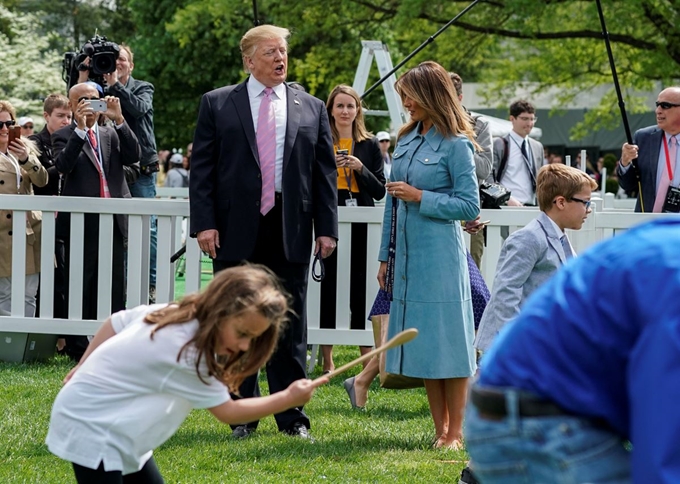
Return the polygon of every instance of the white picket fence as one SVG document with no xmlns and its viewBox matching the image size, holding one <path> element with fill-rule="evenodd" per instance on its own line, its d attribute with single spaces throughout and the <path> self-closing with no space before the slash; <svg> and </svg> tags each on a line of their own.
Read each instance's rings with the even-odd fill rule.
<svg viewBox="0 0 680 484">
<path fill-rule="evenodd" d="M 175 264 L 170 264 L 170 258 L 182 245 L 182 219 L 189 216 L 189 203 L 186 199 L 186 189 L 159 189 L 159 195 L 177 199 L 109 199 L 12 195 L 0 195 L 0 207 L 14 211 L 13 233 L 23 233 L 26 210 L 43 211 L 40 318 L 24 318 L 24 285 L 25 237 L 15 237 L 12 258 L 13 282 L 11 316 L 0 317 L 0 332 L 63 334 L 92 334 L 109 315 L 106 308 L 110 307 L 113 214 L 129 214 L 127 301 L 128 308 L 138 305 L 148 298 L 149 255 L 148 250 L 150 215 L 156 215 L 158 220 L 158 236 L 156 302 L 168 302 L 174 299 Z M 310 280 L 307 307 L 310 344 L 373 345 L 373 338 L 370 324 L 363 330 L 349 330 L 349 272 L 340 270 L 337 283 L 336 329 L 319 329 L 319 284 Z M 342 242 L 350 240 L 352 222 L 368 223 L 367 249 L 368 253 L 366 308 L 368 314 L 378 289 L 376 276 L 379 264 L 376 258 L 380 241 L 383 207 L 339 207 L 338 268 L 350 267 L 350 245 Z M 100 255 L 98 321 L 89 321 L 81 319 L 81 300 L 83 277 L 77 262 L 83 250 L 84 213 L 100 213 L 99 251 Z M 52 318 L 55 217 L 56 212 L 72 212 L 69 316 L 67 320 Z M 594 243 L 644 221 L 669 215 L 632 213 L 630 208 L 603 208 L 600 200 L 581 231 L 568 233 L 577 254 Z M 507 226 L 511 232 L 524 225 L 537 216 L 537 208 L 482 210 L 482 220 L 491 220 L 481 273 L 491 288 L 502 243 L 501 228 Z M 186 292 L 199 290 L 201 252 L 195 239 L 187 238 L 186 263 Z"/>
</svg>

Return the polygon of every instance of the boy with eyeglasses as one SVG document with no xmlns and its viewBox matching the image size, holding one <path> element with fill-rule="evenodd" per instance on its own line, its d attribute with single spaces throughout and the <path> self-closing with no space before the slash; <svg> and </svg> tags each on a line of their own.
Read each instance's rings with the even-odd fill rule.
<svg viewBox="0 0 680 484">
<path fill-rule="evenodd" d="M 541 168 L 537 178 L 537 196 L 541 212 L 538 217 L 521 229 L 511 234 L 502 246 L 490 300 L 483 314 L 474 344 L 478 351 L 485 352 L 501 328 L 519 313 L 520 308 L 527 298 L 575 254 L 564 229 L 579 230 L 591 211 L 590 207 L 591 191 L 597 189 L 596 181 L 580 170 L 560 164 L 550 164 Z"/>
<path fill-rule="evenodd" d="M 512 124 L 512 131 L 508 134 L 494 140 L 493 151 L 493 166 L 492 181 L 501 184 L 513 194 L 507 202 L 507 206 L 516 206 L 535 205 L 536 175 L 543 164 L 544 156 L 544 151 L 541 143 L 529 137 L 529 135 L 537 120 L 535 107 L 529 102 L 525 100 L 518 100 L 511 104 L 509 110 L 509 118 Z"/>
<path fill-rule="evenodd" d="M 635 212 L 680 212 L 680 205 L 674 202 L 680 195 L 680 166 L 678 152 L 678 144 L 680 140 L 680 87 L 670 87 L 660 92 L 656 102 L 656 113 L 657 126 L 650 126 L 637 131 L 633 138 L 633 144 L 623 143 L 621 159 L 616 171 L 621 187 L 628 192 L 639 192 Z M 640 177 L 638 184 L 638 173 Z"/>
</svg>

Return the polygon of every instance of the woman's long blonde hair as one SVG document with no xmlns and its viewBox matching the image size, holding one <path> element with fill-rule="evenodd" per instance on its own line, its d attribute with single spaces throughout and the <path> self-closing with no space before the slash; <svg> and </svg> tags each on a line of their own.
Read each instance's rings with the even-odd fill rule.
<svg viewBox="0 0 680 484">
<path fill-rule="evenodd" d="M 195 363 L 196 373 L 203 380 L 200 370 L 201 359 L 205 359 L 209 376 L 213 376 L 224 382 L 231 392 L 238 394 L 238 388 L 246 377 L 255 373 L 268 361 L 276 346 L 282 325 L 286 322 L 288 309 L 288 297 L 277 277 L 267 267 L 251 264 L 225 269 L 216 275 L 203 292 L 187 295 L 177 303 L 169 305 L 146 316 L 147 323 L 156 325 L 151 334 L 152 339 L 156 332 L 169 325 L 184 323 L 197 318 L 198 328 L 192 339 L 183 346 L 177 356 L 177 362 L 186 350 L 194 346 L 198 353 Z M 257 312 L 270 321 L 270 326 L 259 336 L 253 339 L 247 351 L 242 352 L 227 359 L 216 355 L 215 351 L 221 327 L 229 319 L 250 312 Z"/>
<path fill-rule="evenodd" d="M 475 140 L 475 135 L 469 117 L 461 105 L 448 72 L 440 65 L 432 61 L 425 61 L 402 75 L 395 84 L 395 88 L 403 100 L 407 97 L 418 103 L 430 118 L 436 130 L 445 137 L 449 137 L 464 134 L 472 143 L 477 151 L 482 150 Z M 416 127 L 418 122 L 411 120 L 399 130 L 398 138 L 411 131 Z"/>
</svg>

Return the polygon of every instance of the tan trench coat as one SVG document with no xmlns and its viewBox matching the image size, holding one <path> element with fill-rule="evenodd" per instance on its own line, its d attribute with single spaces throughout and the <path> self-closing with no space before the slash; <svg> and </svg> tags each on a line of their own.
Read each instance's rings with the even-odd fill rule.
<svg viewBox="0 0 680 484">
<path fill-rule="evenodd" d="M 2 195 L 7 194 L 17 194 L 33 195 L 33 184 L 40 187 L 45 186 L 48 181 L 48 173 L 37 158 L 37 150 L 30 141 L 22 137 L 22 142 L 31 143 L 31 153 L 26 163 L 20 166 L 20 182 L 18 191 L 15 165 L 4 155 L 0 153 L 0 207 L 2 207 Z M 41 211 L 32 211 L 27 213 L 26 227 L 25 231 L 26 239 L 26 275 L 40 273 L 41 226 L 42 216 Z M 12 222 L 13 212 L 9 210 L 0 209 L 0 277 L 11 277 L 12 263 Z"/>
</svg>

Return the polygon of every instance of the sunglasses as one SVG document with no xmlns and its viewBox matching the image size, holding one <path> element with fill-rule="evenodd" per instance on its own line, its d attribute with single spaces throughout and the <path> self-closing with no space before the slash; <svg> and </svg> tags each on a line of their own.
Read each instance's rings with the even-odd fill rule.
<svg viewBox="0 0 680 484">
<path fill-rule="evenodd" d="M 674 107 L 680 107 L 680 104 L 673 103 L 667 102 L 660 102 L 658 101 L 655 103 L 656 107 L 660 107 L 662 110 L 666 110 L 670 109 Z"/>
<path fill-rule="evenodd" d="M 21 126 L 26 129 L 32 129 L 35 127 L 31 124 L 28 124 Z"/>
<path fill-rule="evenodd" d="M 0 129 L 2 129 L 3 125 L 7 127 L 8 128 L 15 125 L 15 120 L 9 120 L 7 121 L 0 121 Z"/>
<path fill-rule="evenodd" d="M 378 142 L 382 143 L 386 143 L 391 141 L 389 140 L 381 140 Z"/>
</svg>

